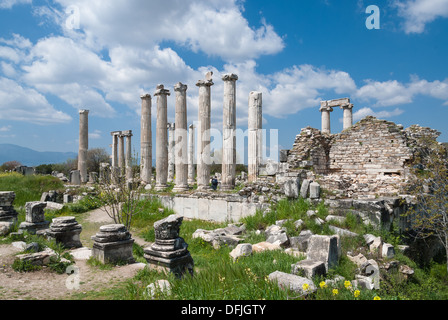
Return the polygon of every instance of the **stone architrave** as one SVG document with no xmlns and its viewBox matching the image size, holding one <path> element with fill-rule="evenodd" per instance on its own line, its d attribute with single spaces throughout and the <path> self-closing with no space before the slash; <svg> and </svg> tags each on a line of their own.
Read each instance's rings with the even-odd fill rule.
<svg viewBox="0 0 448 320">
<path fill-rule="evenodd" d="M 198 190 L 210 190 L 210 169 L 211 161 L 210 146 L 211 138 L 210 134 L 211 118 L 211 86 L 214 84 L 212 80 L 213 71 L 206 74 L 205 80 L 199 80 L 196 85 L 199 87 L 199 107 L 198 112 L 197 157 L 197 180 Z"/>
<path fill-rule="evenodd" d="M 176 95 L 175 116 L 175 143 L 174 150 L 175 170 L 176 174 L 175 177 L 175 187 L 172 191 L 179 192 L 188 190 L 188 139 L 187 116 L 187 104 L 186 93 L 188 86 L 179 82 L 174 87 Z"/>
<path fill-rule="evenodd" d="M 194 262 L 188 250 L 187 251 L 188 245 L 183 238 L 179 237 L 180 227 L 183 220 L 183 216 L 171 215 L 166 218 L 155 222 L 154 224 L 155 238 L 155 243 L 144 249 L 144 257 L 148 263 L 163 267 L 173 273 L 178 277 L 182 277 L 187 270 L 192 276 L 193 274 Z"/>
<path fill-rule="evenodd" d="M 194 145 L 194 126 L 192 123 L 189 127 L 189 131 L 188 150 L 188 184 L 192 186 L 195 182 L 195 175 L 196 175 L 195 171 L 194 150 L 195 150 Z"/>
<path fill-rule="evenodd" d="M 46 233 L 47 237 L 54 239 L 58 243 L 62 244 L 66 248 L 79 248 L 83 246 L 80 240 L 80 234 L 82 231 L 82 226 L 76 221 L 75 217 L 69 216 L 64 216 L 62 217 L 58 217 L 53 219 L 49 229 Z"/>
<path fill-rule="evenodd" d="M 112 224 L 110 225 L 105 225 L 101 226 L 99 231 L 96 235 L 91 237 L 94 242 L 92 250 L 92 255 L 97 259 L 103 263 L 114 263 L 119 262 L 132 263 L 136 262 L 133 256 L 133 246 L 134 240 L 123 224 Z"/>
<path fill-rule="evenodd" d="M 248 123 L 248 183 L 254 182 L 257 180 L 258 172 L 258 167 L 261 163 L 262 158 L 262 93 L 253 91 L 249 96 Z"/>
<path fill-rule="evenodd" d="M 171 183 L 174 182 L 175 172 L 175 123 L 169 123 L 167 124 L 168 136 L 168 171 L 167 182 Z"/>
<path fill-rule="evenodd" d="M 167 188 L 168 168 L 168 144 L 167 121 L 167 98 L 170 94 L 169 90 L 165 89 L 163 84 L 157 85 L 157 89 L 154 95 L 157 97 L 157 115 L 156 138 L 156 183 L 155 190 L 159 191 Z"/>
<path fill-rule="evenodd" d="M 333 108 L 330 106 L 329 106 L 327 101 L 323 101 L 322 100 L 320 109 L 322 120 L 322 127 L 321 132 L 330 134 L 331 133 L 330 118 L 330 113 L 333 112 Z"/>
<path fill-rule="evenodd" d="M 140 177 L 143 182 L 147 184 L 151 182 L 152 174 L 152 144 L 151 111 L 152 103 L 150 94 L 146 94 L 141 96 L 142 103 L 141 116 L 141 156 L 140 173 Z"/>
<path fill-rule="evenodd" d="M 221 78 L 224 82 L 223 120 L 223 136 L 222 159 L 222 171 L 221 190 L 231 190 L 235 188 L 236 165 L 236 82 L 239 77 L 235 74 L 226 74 Z"/>
<path fill-rule="evenodd" d="M 19 227 L 19 230 L 28 232 L 35 235 L 37 231 L 47 229 L 50 222 L 45 220 L 44 210 L 48 204 L 45 202 L 35 201 L 37 202 L 28 202 L 25 204 L 26 214 L 25 222 L 22 222 Z"/>
<path fill-rule="evenodd" d="M 88 140 L 88 118 L 89 110 L 79 110 L 79 116 L 80 114 L 79 123 L 79 141 L 78 164 L 78 169 L 81 175 L 81 183 L 87 183 L 87 162 Z"/>
</svg>

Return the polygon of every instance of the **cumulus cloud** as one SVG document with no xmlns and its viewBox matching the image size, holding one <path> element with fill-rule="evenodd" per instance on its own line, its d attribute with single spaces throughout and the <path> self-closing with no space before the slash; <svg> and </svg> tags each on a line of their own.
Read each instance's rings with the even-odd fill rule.
<svg viewBox="0 0 448 320">
<path fill-rule="evenodd" d="M 64 123 L 71 121 L 71 117 L 61 111 L 56 110 L 47 100 L 42 94 L 33 89 L 23 87 L 14 81 L 6 78 L 0 77 L 0 119 L 21 121 L 39 124 Z"/>
<path fill-rule="evenodd" d="M 404 113 L 404 110 L 397 108 L 392 111 L 382 110 L 384 111 L 375 111 L 370 108 L 366 107 L 360 109 L 353 114 L 353 120 L 356 121 L 360 120 L 366 117 L 367 116 L 373 116 L 377 118 L 383 119 L 387 119 L 393 117 L 398 116 Z"/>
<path fill-rule="evenodd" d="M 408 34 L 415 33 L 423 33 L 427 25 L 428 24 L 439 18 L 448 18 L 448 0 L 407 0 L 403 1 L 399 0 L 395 0 L 394 4 L 398 9 L 398 14 L 404 18 L 403 30 Z"/>
<path fill-rule="evenodd" d="M 1 0 L 0 3 L 0 9 L 11 9 L 14 5 L 23 4 L 31 4 L 32 2 L 32 0 Z"/>
</svg>

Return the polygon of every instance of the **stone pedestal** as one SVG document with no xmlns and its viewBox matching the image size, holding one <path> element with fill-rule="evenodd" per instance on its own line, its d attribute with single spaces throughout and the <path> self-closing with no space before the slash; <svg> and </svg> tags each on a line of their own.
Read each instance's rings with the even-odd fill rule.
<svg viewBox="0 0 448 320">
<path fill-rule="evenodd" d="M 75 217 L 68 216 L 53 218 L 50 228 L 46 233 L 47 237 L 54 239 L 58 243 L 62 244 L 66 248 L 78 248 L 83 246 L 80 240 L 80 234 L 82 230 L 82 226 L 76 221 Z"/>
<path fill-rule="evenodd" d="M 195 182 L 195 177 L 196 173 L 195 173 L 194 152 L 194 126 L 192 123 L 189 127 L 188 154 L 188 184 L 192 186 Z"/>
<path fill-rule="evenodd" d="M 47 229 L 50 222 L 45 220 L 44 210 L 48 204 L 45 202 L 41 202 L 35 201 L 37 202 L 27 202 L 25 206 L 26 210 L 26 218 L 25 222 L 22 222 L 19 227 L 19 231 L 26 231 L 31 234 L 36 234 L 40 230 Z"/>
<path fill-rule="evenodd" d="M 239 77 L 235 74 L 226 74 L 221 78 L 224 82 L 224 91 L 223 114 L 223 137 L 222 160 L 222 173 L 221 190 L 232 190 L 235 186 L 236 164 L 236 137 L 235 133 L 236 127 L 236 82 Z"/>
<path fill-rule="evenodd" d="M 124 225 L 120 224 L 112 224 L 110 225 L 105 225 L 100 227 L 100 231 L 96 235 L 91 237 L 94 242 L 92 252 L 94 257 L 103 263 L 115 263 L 119 262 L 132 263 L 136 262 L 133 256 L 132 248 L 134 241 Z"/>
<path fill-rule="evenodd" d="M 197 180 L 198 190 L 210 190 L 210 167 L 211 163 L 210 144 L 211 137 L 210 133 L 211 119 L 211 86 L 214 84 L 212 80 L 213 72 L 207 72 L 205 80 L 199 80 L 196 86 L 199 86 L 199 104 L 198 113 L 197 156 Z"/>
<path fill-rule="evenodd" d="M 9 191 L 5 191 L 7 192 L 0 192 L 0 222 L 5 222 L 16 223 L 17 221 L 18 212 L 16 212 L 13 206 L 13 204 L 15 197 L 15 192 Z"/>
<path fill-rule="evenodd" d="M 172 191 L 179 192 L 188 190 L 188 139 L 187 116 L 187 106 L 186 102 L 187 100 L 186 96 L 187 86 L 179 82 L 174 87 L 176 94 L 175 135 L 174 157 L 175 159 L 175 181 L 176 185 Z"/>
<path fill-rule="evenodd" d="M 78 164 L 78 170 L 80 171 L 81 179 L 81 183 L 87 183 L 87 162 L 88 140 L 88 118 L 89 110 L 79 110 L 80 117 L 79 130 L 79 141 Z"/>
<path fill-rule="evenodd" d="M 142 103 L 141 116 L 141 153 L 140 176 L 142 182 L 147 183 L 151 183 L 152 173 L 152 144 L 151 111 L 152 103 L 151 99 L 151 95 L 147 94 L 141 96 Z"/>
<path fill-rule="evenodd" d="M 159 191 L 167 188 L 168 168 L 168 146 L 167 123 L 167 98 L 170 94 L 169 90 L 164 89 L 164 85 L 158 85 L 156 92 L 154 95 L 157 96 L 157 117 L 156 140 L 156 183 L 155 190 Z"/>
<path fill-rule="evenodd" d="M 193 273 L 194 262 L 187 248 L 188 247 L 183 238 L 179 237 L 179 233 L 183 218 L 182 216 L 172 215 L 164 219 L 158 221 L 154 223 L 155 239 L 155 243 L 149 247 L 144 249 L 144 257 L 149 263 L 166 268 L 170 272 L 174 273 L 178 277 L 182 277 L 187 270 L 192 276 Z"/>
</svg>

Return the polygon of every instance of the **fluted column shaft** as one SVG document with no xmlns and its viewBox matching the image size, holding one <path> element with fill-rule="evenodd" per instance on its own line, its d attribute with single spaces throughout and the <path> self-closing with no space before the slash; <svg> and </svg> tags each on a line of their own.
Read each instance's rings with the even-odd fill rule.
<svg viewBox="0 0 448 320">
<path fill-rule="evenodd" d="M 350 105 L 344 105 L 340 107 L 343 109 L 343 130 L 345 130 L 349 128 L 353 125 L 353 113 L 352 115 L 353 104 L 348 104 Z"/>
<path fill-rule="evenodd" d="M 170 94 L 169 90 L 164 89 L 164 85 L 158 85 L 156 92 L 153 96 L 157 96 L 157 115 L 156 138 L 156 183 L 155 190 L 164 190 L 167 186 L 168 164 L 168 147 L 167 124 L 167 98 Z"/>
<path fill-rule="evenodd" d="M 175 186 L 173 190 L 177 192 L 188 190 L 188 154 L 187 109 L 187 95 L 186 97 L 187 86 L 179 82 L 174 87 L 176 95 L 175 112 L 175 145 L 174 149 L 175 165 Z"/>
<path fill-rule="evenodd" d="M 324 133 L 331 133 L 330 120 L 330 114 L 333 110 L 333 108 L 327 105 L 327 102 L 322 102 L 321 104 L 320 113 L 321 111 L 322 128 L 321 132 Z"/>
<path fill-rule="evenodd" d="M 239 77 L 235 74 L 226 74 L 221 78 L 224 82 L 223 128 L 223 137 L 222 160 L 222 171 L 221 190 L 229 190 L 233 189 L 235 185 L 236 165 L 236 137 L 235 133 L 236 127 L 236 82 Z"/>
<path fill-rule="evenodd" d="M 141 96 L 142 103 L 141 116 L 141 154 L 140 173 L 140 177 L 143 183 L 150 183 L 152 176 L 152 144 L 151 111 L 152 104 L 151 95 L 147 94 Z"/>
<path fill-rule="evenodd" d="M 87 176 L 87 162 L 88 140 L 88 118 L 89 110 L 80 110 L 79 113 L 80 117 L 79 122 L 79 141 L 78 164 L 78 170 L 80 171 L 81 181 L 82 183 L 86 183 L 88 181 Z"/>
<path fill-rule="evenodd" d="M 195 183 L 195 173 L 194 152 L 194 126 L 192 123 L 189 127 L 189 131 L 188 150 L 188 184 L 191 185 Z"/>
<path fill-rule="evenodd" d="M 174 181 L 175 171 L 175 123 L 169 123 L 167 124 L 168 134 L 168 172 L 167 181 L 171 183 Z"/>
<path fill-rule="evenodd" d="M 249 99 L 248 122 L 248 182 L 256 182 L 258 175 L 258 168 L 261 162 L 262 152 L 262 92 L 250 92 Z"/>
</svg>

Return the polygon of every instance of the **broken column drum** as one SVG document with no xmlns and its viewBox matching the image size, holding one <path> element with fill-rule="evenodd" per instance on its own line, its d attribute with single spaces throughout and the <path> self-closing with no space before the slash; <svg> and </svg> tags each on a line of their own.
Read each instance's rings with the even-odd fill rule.
<svg viewBox="0 0 448 320">
<path fill-rule="evenodd" d="M 109 225 L 105 225 L 101 226 L 99 232 L 90 238 L 94 241 L 92 252 L 94 257 L 103 263 L 115 263 L 119 262 L 130 263 L 134 263 L 135 261 L 132 250 L 134 241 L 124 225 L 122 224 L 113 224 Z"/>
<path fill-rule="evenodd" d="M 88 140 L 88 118 L 89 110 L 80 110 L 79 113 L 80 116 L 79 121 L 79 141 L 78 164 L 78 169 L 81 175 L 81 183 L 87 183 L 87 162 Z"/>
<path fill-rule="evenodd" d="M 168 147 L 167 124 L 167 98 L 170 94 L 169 90 L 165 89 L 163 85 L 158 85 L 156 91 L 154 95 L 157 96 L 157 116 L 156 139 L 156 183 L 155 190 L 159 191 L 167 188 L 168 164 Z"/>
<path fill-rule="evenodd" d="M 205 80 L 199 80 L 196 86 L 199 86 L 199 98 L 198 121 L 197 148 L 197 180 L 198 190 L 210 190 L 210 168 L 211 162 L 210 145 L 211 139 L 210 134 L 211 118 L 211 86 L 214 84 L 212 80 L 213 72 L 207 72 Z"/>
<path fill-rule="evenodd" d="M 150 183 L 152 176 L 152 149 L 151 114 L 151 105 L 152 107 L 151 95 L 147 94 L 141 96 L 142 103 L 141 116 L 141 156 L 140 173 L 140 177 L 144 183 Z"/>
<path fill-rule="evenodd" d="M 235 74 L 226 74 L 221 78 L 224 82 L 224 95 L 223 118 L 223 137 L 222 160 L 222 173 L 221 190 L 232 190 L 235 186 L 236 164 L 236 89 L 236 82 L 239 77 Z"/>
<path fill-rule="evenodd" d="M 19 229 L 21 231 L 26 231 L 32 234 L 36 234 L 37 231 L 47 229 L 50 222 L 45 220 L 44 210 L 47 206 L 46 202 L 35 201 L 37 202 L 27 202 L 25 206 L 26 212 L 26 216 L 25 221 L 20 224 Z"/>
<path fill-rule="evenodd" d="M 17 221 L 18 212 L 16 212 L 13 206 L 13 204 L 15 197 L 15 192 L 11 191 L 7 191 L 5 192 L 0 192 L 0 222 L 7 222 L 16 223 Z"/>
<path fill-rule="evenodd" d="M 78 248 L 83 246 L 80 240 L 80 234 L 82 231 L 82 226 L 76 221 L 75 217 L 69 216 L 53 218 L 49 231 L 46 232 L 47 237 L 53 239 L 58 243 L 62 244 L 66 248 Z"/>
<path fill-rule="evenodd" d="M 187 111 L 187 101 L 186 96 L 187 86 L 179 82 L 173 87 L 176 93 L 175 116 L 175 144 L 174 148 L 175 170 L 175 186 L 173 190 L 176 192 L 188 190 L 188 144 Z"/>
<path fill-rule="evenodd" d="M 170 215 L 170 216 L 154 223 L 155 239 L 155 243 L 144 249 L 144 257 L 148 263 L 167 268 L 170 272 L 174 273 L 177 277 L 181 277 L 187 270 L 192 276 L 193 274 L 194 262 L 188 250 L 187 251 L 188 246 L 185 242 L 183 238 L 179 237 L 179 233 L 183 218 L 182 216 L 174 215 Z"/>
</svg>

